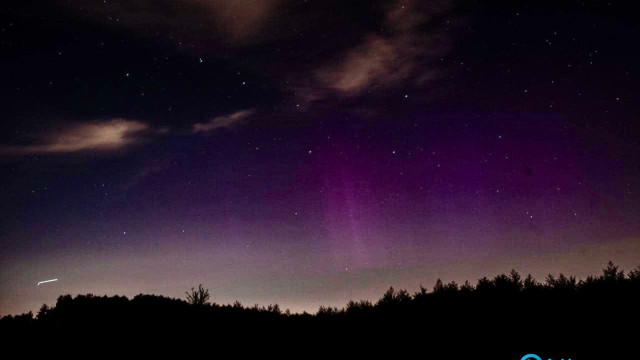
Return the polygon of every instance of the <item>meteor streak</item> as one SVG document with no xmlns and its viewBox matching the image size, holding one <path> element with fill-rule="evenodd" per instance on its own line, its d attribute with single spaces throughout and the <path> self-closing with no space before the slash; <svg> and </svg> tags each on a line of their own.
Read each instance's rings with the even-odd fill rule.
<svg viewBox="0 0 640 360">
<path fill-rule="evenodd" d="M 42 284 L 52 282 L 58 281 L 58 279 L 50 279 L 52 280 L 47 280 L 38 282 L 37 285 L 38 286 L 40 286 Z"/>
</svg>

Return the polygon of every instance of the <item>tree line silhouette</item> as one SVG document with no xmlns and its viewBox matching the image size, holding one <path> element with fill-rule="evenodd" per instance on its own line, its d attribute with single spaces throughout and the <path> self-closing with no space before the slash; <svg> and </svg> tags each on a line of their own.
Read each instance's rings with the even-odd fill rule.
<svg viewBox="0 0 640 360">
<path fill-rule="evenodd" d="M 431 291 L 421 286 L 416 293 L 389 288 L 376 303 L 366 300 L 350 301 L 342 308 L 323 306 L 314 314 L 282 311 L 278 305 L 244 307 L 240 302 L 225 305 L 211 302 L 209 291 L 201 286 L 186 293 L 186 300 L 141 294 L 129 299 L 123 296 L 61 295 L 54 306 L 43 305 L 37 313 L 4 316 L 0 320 L 0 337 L 17 341 L 28 339 L 50 344 L 62 339 L 83 339 L 80 346 L 93 347 L 99 339 L 112 339 L 115 343 L 138 347 L 145 342 L 182 345 L 212 344 L 221 349 L 237 349 L 306 354 L 312 349 L 318 354 L 324 352 L 329 355 L 338 349 L 358 355 L 390 353 L 397 355 L 420 355 L 424 358 L 494 358 L 519 359 L 524 353 L 541 352 L 545 358 L 560 359 L 612 358 L 617 355 L 628 355 L 639 337 L 640 311 L 640 265 L 626 274 L 610 261 L 600 275 L 578 280 L 574 276 L 550 275 L 541 283 L 529 275 L 523 277 L 516 271 L 478 280 L 476 284 L 436 281 Z"/>
</svg>

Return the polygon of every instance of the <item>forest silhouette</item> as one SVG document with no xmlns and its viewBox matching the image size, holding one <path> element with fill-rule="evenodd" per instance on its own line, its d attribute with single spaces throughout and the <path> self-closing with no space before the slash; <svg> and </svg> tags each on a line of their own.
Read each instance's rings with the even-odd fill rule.
<svg viewBox="0 0 640 360">
<path fill-rule="evenodd" d="M 626 273 L 610 261 L 600 274 L 579 280 L 572 276 L 550 275 L 541 283 L 529 275 L 523 277 L 516 271 L 478 280 L 476 284 L 437 281 L 431 290 L 422 287 L 415 293 L 389 288 L 376 303 L 366 300 L 350 301 L 342 308 L 321 306 L 315 314 L 283 312 L 278 305 L 244 307 L 240 302 L 224 305 L 211 302 L 209 291 L 201 286 L 186 293 L 186 300 L 141 294 L 129 299 L 123 296 L 61 295 L 54 306 L 44 306 L 37 312 L 0 318 L 0 334 L 8 346 L 29 342 L 33 351 L 61 351 L 68 345 L 88 351 L 131 348 L 162 352 L 169 349 L 221 356 L 277 355 L 289 357 L 347 357 L 416 356 L 422 359 L 520 359 L 524 354 L 536 353 L 545 359 L 611 359 L 635 354 L 640 333 L 640 266 Z"/>
</svg>

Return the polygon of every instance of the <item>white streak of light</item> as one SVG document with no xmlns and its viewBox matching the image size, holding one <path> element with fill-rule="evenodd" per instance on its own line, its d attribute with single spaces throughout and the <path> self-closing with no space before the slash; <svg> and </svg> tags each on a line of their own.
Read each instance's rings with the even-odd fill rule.
<svg viewBox="0 0 640 360">
<path fill-rule="evenodd" d="M 58 281 L 58 279 L 50 279 L 52 280 L 47 280 L 38 282 L 37 286 L 40 286 L 42 284 L 52 282 Z"/>
</svg>

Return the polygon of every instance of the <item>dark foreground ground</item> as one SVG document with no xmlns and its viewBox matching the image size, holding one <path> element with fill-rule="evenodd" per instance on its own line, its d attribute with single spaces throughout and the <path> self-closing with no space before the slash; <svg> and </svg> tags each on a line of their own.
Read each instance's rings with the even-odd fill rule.
<svg viewBox="0 0 640 360">
<path fill-rule="evenodd" d="M 139 295 L 135 297 L 59 296 L 55 307 L 43 307 L 35 316 L 31 313 L 0 318 L 0 330 L 3 352 L 29 358 L 37 355 L 75 357 L 148 357 L 152 356 L 214 358 L 327 358 L 504 359 L 521 360 L 525 354 L 537 354 L 542 359 L 637 359 L 640 346 L 640 267 L 626 274 L 610 263 L 601 275 L 578 281 L 571 276 L 548 277 L 543 284 L 515 273 L 480 279 L 476 285 L 438 282 L 430 292 L 424 289 L 414 294 L 389 289 L 377 303 L 350 301 L 344 309 L 322 308 L 315 314 L 289 314 L 274 306 L 267 307 L 213 304 L 207 301 L 206 292 L 193 291 L 190 301 L 151 295 Z"/>
</svg>

